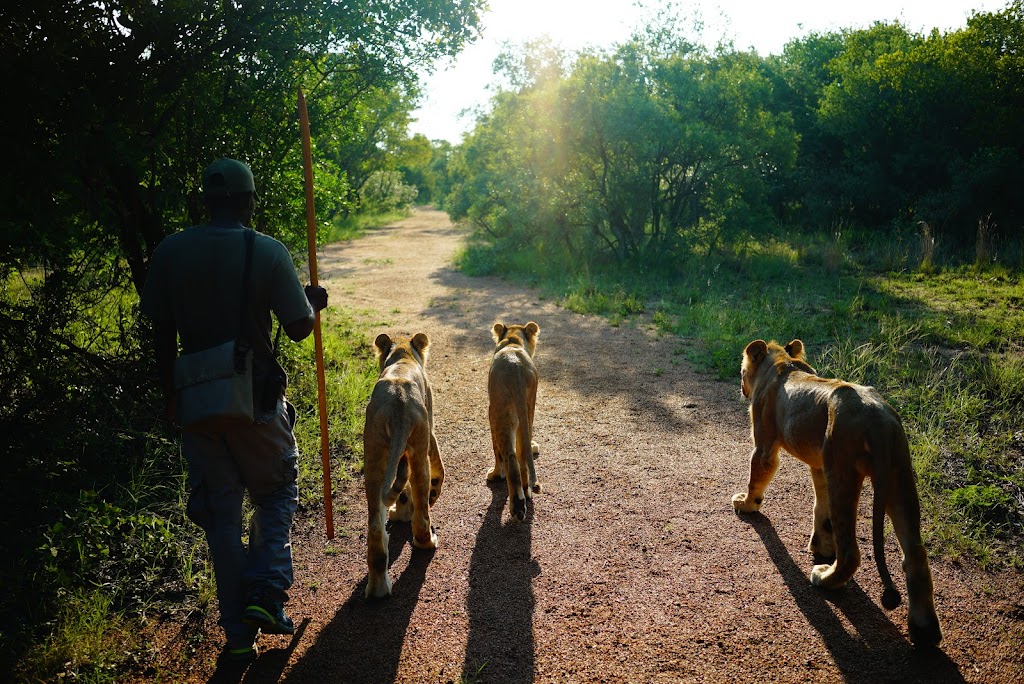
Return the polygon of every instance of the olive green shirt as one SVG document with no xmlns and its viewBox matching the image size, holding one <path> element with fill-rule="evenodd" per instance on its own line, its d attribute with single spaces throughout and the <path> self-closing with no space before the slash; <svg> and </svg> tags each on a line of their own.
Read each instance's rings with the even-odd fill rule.
<svg viewBox="0 0 1024 684">
<path fill-rule="evenodd" d="M 182 353 L 192 353 L 230 341 L 238 337 L 245 252 L 244 230 L 241 224 L 196 226 L 168 236 L 158 245 L 152 257 L 140 304 L 141 311 L 160 325 L 172 325 L 178 334 Z M 257 357 L 271 353 L 272 312 L 283 326 L 313 315 L 287 248 L 276 239 L 256 232 L 253 247 L 243 337 L 257 353 Z"/>
</svg>

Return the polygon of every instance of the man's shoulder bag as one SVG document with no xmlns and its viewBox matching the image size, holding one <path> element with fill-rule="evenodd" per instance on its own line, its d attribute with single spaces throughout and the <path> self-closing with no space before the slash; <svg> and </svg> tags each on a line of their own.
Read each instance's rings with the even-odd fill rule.
<svg viewBox="0 0 1024 684">
<path fill-rule="evenodd" d="M 184 430 L 204 430 L 251 424 L 254 418 L 253 405 L 253 349 L 243 340 L 244 334 L 254 236 L 253 230 L 245 229 L 245 264 L 243 272 L 242 293 L 237 339 L 213 347 L 178 357 L 175 363 L 175 386 L 177 393 L 177 420 Z"/>
</svg>

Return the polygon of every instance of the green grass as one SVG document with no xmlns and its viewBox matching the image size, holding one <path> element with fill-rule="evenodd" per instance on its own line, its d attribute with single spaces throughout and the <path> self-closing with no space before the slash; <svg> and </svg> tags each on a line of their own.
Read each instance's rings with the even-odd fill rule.
<svg viewBox="0 0 1024 684">
<path fill-rule="evenodd" d="M 118 680 L 119 661 L 125 654 L 124 643 L 132 643 L 129 623 L 114 607 L 111 599 L 107 593 L 97 589 L 76 588 L 64 597 L 53 629 L 44 641 L 31 648 L 24 658 L 16 675 L 27 681 L 32 681 L 43 672 L 60 681 L 93 682 L 113 682 Z"/>
<path fill-rule="evenodd" d="M 330 243 L 355 239 L 363 235 L 370 230 L 388 225 L 409 216 L 410 211 L 402 209 L 379 214 L 354 213 L 342 218 L 336 219 L 328 228 L 322 239 L 324 243 Z"/>
<path fill-rule="evenodd" d="M 662 333 L 680 337 L 679 352 L 719 380 L 737 382 L 742 349 L 753 339 L 802 340 L 819 374 L 876 386 L 901 414 L 909 436 L 922 499 L 926 533 L 933 552 L 952 558 L 966 556 L 990 567 L 1024 568 L 1024 429 L 1019 421 L 1024 408 L 1024 286 L 1018 274 L 1001 267 L 930 267 L 923 272 L 885 270 L 889 265 L 905 266 L 910 260 L 890 246 L 854 249 L 839 234 L 746 244 L 712 257 L 694 257 L 660 270 L 641 265 L 588 267 L 583 274 L 569 275 L 570 267 L 503 252 L 504 247 L 472 240 L 456 262 L 468 273 L 504 273 L 531 280 L 573 312 L 606 316 L 613 326 L 643 320 Z M 543 269 L 531 269 L 530 263 L 544 263 Z"/>
<path fill-rule="evenodd" d="M 358 325 L 349 311 L 330 307 L 321 319 L 328 427 L 328 439 L 333 479 L 346 479 L 362 460 L 362 433 L 365 407 L 378 375 L 366 331 Z M 288 399 L 297 407 L 298 415 L 295 433 L 300 455 L 299 462 L 300 503 L 306 506 L 317 505 L 322 501 L 321 439 L 314 339 L 312 335 L 301 343 L 283 345 L 283 354 L 289 377 Z"/>
</svg>

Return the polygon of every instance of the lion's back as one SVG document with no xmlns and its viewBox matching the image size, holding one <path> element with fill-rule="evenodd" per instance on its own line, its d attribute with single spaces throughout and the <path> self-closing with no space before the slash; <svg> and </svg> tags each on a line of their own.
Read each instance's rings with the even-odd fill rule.
<svg viewBox="0 0 1024 684">
<path fill-rule="evenodd" d="M 536 367 L 530 356 L 522 348 L 508 347 L 496 353 L 492 360 L 488 375 L 488 386 L 490 391 L 497 391 L 518 386 L 524 387 L 532 382 L 536 383 L 537 375 Z"/>
</svg>

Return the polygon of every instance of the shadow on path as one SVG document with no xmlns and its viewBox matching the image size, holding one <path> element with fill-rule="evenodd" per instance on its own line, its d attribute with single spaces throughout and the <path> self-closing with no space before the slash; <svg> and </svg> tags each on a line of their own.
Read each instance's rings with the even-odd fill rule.
<svg viewBox="0 0 1024 684">
<path fill-rule="evenodd" d="M 248 666 L 224 661 L 219 663 L 215 671 L 207 681 L 207 684 L 227 684 L 277 682 L 280 678 L 295 648 L 302 638 L 309 623 L 308 619 L 301 622 L 290 639 L 287 647 L 270 649 L 265 646 L 266 637 L 262 637 L 261 652 L 257 660 Z"/>
<path fill-rule="evenodd" d="M 359 583 L 328 625 L 321 630 L 316 641 L 290 671 L 283 681 L 306 682 L 330 681 L 334 682 L 382 684 L 395 681 L 407 629 L 434 552 L 413 549 L 411 530 L 408 524 L 393 525 L 390 530 L 389 555 L 392 565 L 406 547 L 412 551 L 408 564 L 400 576 L 393 578 L 392 596 L 378 600 L 364 599 L 366 577 Z"/>
<path fill-rule="evenodd" d="M 739 515 L 739 519 L 754 527 L 799 608 L 810 624 L 820 635 L 833 660 L 847 682 L 932 682 L 956 683 L 965 681 L 957 667 L 940 649 L 918 649 L 912 646 L 890 619 L 853 579 L 841 590 L 831 591 L 813 587 L 809 579 L 810 568 L 800 568 L 779 537 L 771 521 L 761 513 Z M 855 633 L 848 632 L 837 612 L 849 622 Z M 867 570 L 866 565 L 862 563 L 861 571 Z"/>
<path fill-rule="evenodd" d="M 512 684 L 533 682 L 535 664 L 533 626 L 534 600 L 531 581 L 539 572 L 539 565 L 532 557 L 531 544 L 532 504 L 528 504 L 528 517 L 525 523 L 502 523 L 507 502 L 507 484 L 502 481 L 490 484 L 492 500 L 484 516 L 471 557 L 467 603 L 469 633 L 462 673 L 462 681 Z"/>
<path fill-rule="evenodd" d="M 668 343 L 640 331 L 612 327 L 604 317 L 579 315 L 563 309 L 550 313 L 544 310 L 552 304 L 538 301 L 538 293 L 493 277 L 470 277 L 444 266 L 429 276 L 449 290 L 450 294 L 435 298 L 424 312 L 424 318 L 438 320 L 455 329 L 448 342 L 452 348 L 482 353 L 493 350 L 489 330 L 495 321 L 522 324 L 534 319 L 541 327 L 538 356 L 542 387 L 558 385 L 568 390 L 592 397 L 624 398 L 631 412 L 655 424 L 663 431 L 691 431 L 716 414 L 743 415 L 739 402 L 718 408 L 722 398 L 720 388 L 690 376 L 688 381 L 681 381 L 673 371 L 683 360 L 671 351 Z M 654 367 L 636 367 L 636 345 L 662 344 L 666 351 Z"/>
</svg>

